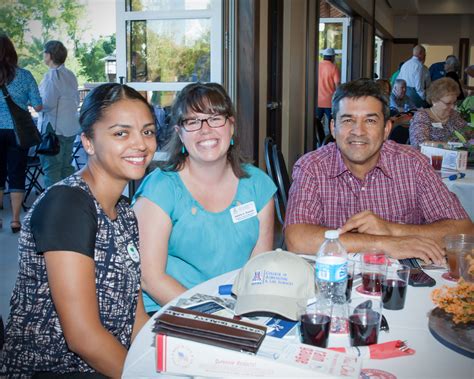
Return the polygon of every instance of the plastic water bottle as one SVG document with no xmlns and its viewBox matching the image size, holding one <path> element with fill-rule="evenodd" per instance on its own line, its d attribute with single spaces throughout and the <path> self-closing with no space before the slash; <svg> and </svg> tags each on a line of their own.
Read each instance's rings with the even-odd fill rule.
<svg viewBox="0 0 474 379">
<path fill-rule="evenodd" d="M 339 232 L 336 230 L 330 230 L 325 232 L 325 240 L 317 253 L 315 269 L 315 283 L 319 292 L 319 297 L 327 300 L 332 303 L 336 303 L 340 304 L 346 301 L 345 293 L 347 282 L 347 252 L 339 240 Z"/>
</svg>

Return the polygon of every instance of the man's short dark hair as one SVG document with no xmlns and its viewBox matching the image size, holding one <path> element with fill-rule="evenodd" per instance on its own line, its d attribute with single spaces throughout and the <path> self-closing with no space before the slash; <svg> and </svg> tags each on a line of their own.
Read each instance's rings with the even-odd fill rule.
<svg viewBox="0 0 474 379">
<path fill-rule="evenodd" d="M 44 46 L 44 52 L 50 54 L 52 61 L 57 65 L 63 65 L 67 57 L 67 50 L 65 46 L 59 41 L 52 40 L 47 42 Z"/>
<path fill-rule="evenodd" d="M 372 80 L 363 78 L 342 84 L 336 89 L 332 99 L 332 113 L 334 118 L 336 118 L 339 111 L 339 107 L 341 100 L 345 98 L 356 99 L 367 97 L 374 97 L 382 103 L 382 110 L 385 122 L 389 120 L 390 114 L 389 102 L 388 98 L 379 85 Z"/>
</svg>

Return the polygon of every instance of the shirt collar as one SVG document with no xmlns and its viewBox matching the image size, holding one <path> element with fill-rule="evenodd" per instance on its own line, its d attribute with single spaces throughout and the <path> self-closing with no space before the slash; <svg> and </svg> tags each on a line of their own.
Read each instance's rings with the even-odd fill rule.
<svg viewBox="0 0 474 379">
<path fill-rule="evenodd" d="M 372 171 L 379 169 L 386 177 L 393 178 L 390 166 L 390 159 L 392 159 L 395 152 L 392 142 L 385 141 L 382 146 L 381 151 L 378 162 Z M 334 145 L 334 153 L 331 166 L 329 172 L 329 178 L 334 178 L 341 175 L 346 172 L 350 171 L 347 167 L 344 162 L 340 151 L 335 142 Z"/>
</svg>

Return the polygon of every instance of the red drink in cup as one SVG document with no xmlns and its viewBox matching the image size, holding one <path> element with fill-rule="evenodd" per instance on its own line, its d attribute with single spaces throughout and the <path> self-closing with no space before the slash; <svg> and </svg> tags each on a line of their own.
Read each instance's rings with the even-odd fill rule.
<svg viewBox="0 0 474 379">
<path fill-rule="evenodd" d="M 307 313 L 301 316 L 301 325 L 300 325 L 302 340 L 303 343 L 308 344 L 319 347 L 325 348 L 327 347 L 330 328 L 331 318 L 327 315 Z"/>
<path fill-rule="evenodd" d="M 431 155 L 431 160 L 432 166 L 434 169 L 438 171 L 441 170 L 442 166 L 443 156 L 433 155 L 432 157 Z"/>
</svg>

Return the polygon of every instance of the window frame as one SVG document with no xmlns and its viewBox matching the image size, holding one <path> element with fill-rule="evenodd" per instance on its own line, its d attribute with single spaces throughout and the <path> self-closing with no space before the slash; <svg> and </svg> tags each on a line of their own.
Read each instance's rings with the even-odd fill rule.
<svg viewBox="0 0 474 379">
<path fill-rule="evenodd" d="M 211 50 L 210 65 L 210 81 L 222 84 L 223 76 L 223 7 L 222 0 L 211 0 L 211 8 L 207 10 L 189 10 L 167 11 L 126 11 L 126 0 L 117 0 L 116 7 L 116 23 L 117 64 L 117 82 L 120 82 L 120 77 L 124 77 L 124 82 L 139 91 L 179 91 L 191 82 L 126 82 L 127 70 L 127 66 L 126 25 L 128 21 L 144 21 L 167 20 L 174 19 L 178 20 L 195 19 L 209 19 L 211 23 L 210 52 Z"/>
</svg>

